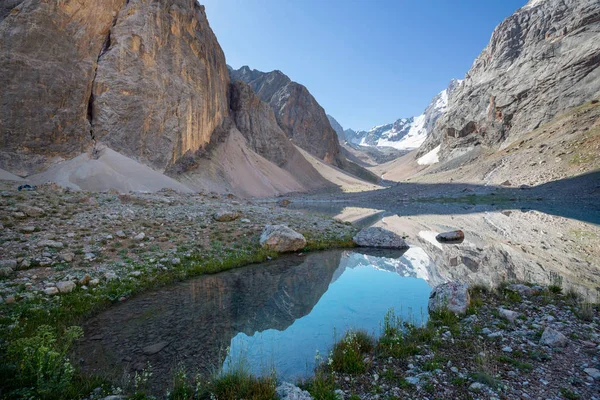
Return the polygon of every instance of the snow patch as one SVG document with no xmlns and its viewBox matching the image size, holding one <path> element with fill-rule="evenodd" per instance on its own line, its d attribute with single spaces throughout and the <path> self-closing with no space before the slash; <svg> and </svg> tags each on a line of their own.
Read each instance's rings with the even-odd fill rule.
<svg viewBox="0 0 600 400">
<path fill-rule="evenodd" d="M 438 145 L 438 146 L 429 152 L 418 159 L 417 162 L 420 165 L 431 165 L 439 162 L 439 152 L 441 148 L 441 145 Z"/>
<path fill-rule="evenodd" d="M 530 0 L 524 7 L 523 5 L 523 9 L 529 9 L 537 6 L 541 4 L 547 0 Z"/>
</svg>

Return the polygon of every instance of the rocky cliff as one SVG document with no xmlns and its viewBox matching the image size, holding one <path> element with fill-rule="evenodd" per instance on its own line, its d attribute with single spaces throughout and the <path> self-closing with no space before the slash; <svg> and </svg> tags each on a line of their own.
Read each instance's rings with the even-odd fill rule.
<svg viewBox="0 0 600 400">
<path fill-rule="evenodd" d="M 285 133 L 300 147 L 330 164 L 342 166 L 342 158 L 336 132 L 332 128 L 323 109 L 316 100 L 305 87 L 293 81 L 279 70 L 266 73 L 244 66 L 238 70 L 229 69 L 232 81 L 239 80 L 248 83 L 259 97 L 273 109 L 278 123 Z"/>
<path fill-rule="evenodd" d="M 340 143 L 344 143 L 345 141 L 345 136 L 344 129 L 341 125 L 335 118 L 328 114 L 327 113 L 328 122 L 329 121 L 331 126 L 335 131 L 338 136 L 338 141 L 339 139 Z"/>
<path fill-rule="evenodd" d="M 448 110 L 440 119 L 420 151 L 421 156 L 440 145 L 440 160 L 445 161 L 461 156 L 478 146 L 506 146 L 566 110 L 600 96 L 600 5 L 597 0 L 531 0 L 527 5 L 518 10 L 499 25 L 495 30 L 488 45 L 474 62 L 463 83 L 450 97 Z"/>
<path fill-rule="evenodd" d="M 98 140 L 115 150 L 162 171 L 188 151 L 195 151 L 209 142 L 213 131 L 228 114 L 227 94 L 229 78 L 223 53 L 208 24 L 203 7 L 193 0 L 157 1 L 127 0 L 74 1 L 52 2 L 31 0 L 18 3 L 7 12 L 7 2 L 0 15 L 7 15 L 0 21 L 0 84 L 4 89 L 0 94 L 0 144 L 2 148 L 0 166 L 25 175 L 42 169 L 52 157 L 70 158 L 94 146 Z"/>
</svg>

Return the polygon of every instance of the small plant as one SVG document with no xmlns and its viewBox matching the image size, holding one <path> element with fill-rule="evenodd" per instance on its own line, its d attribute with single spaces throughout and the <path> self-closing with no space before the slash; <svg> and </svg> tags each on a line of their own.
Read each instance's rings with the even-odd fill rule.
<svg viewBox="0 0 600 400">
<path fill-rule="evenodd" d="M 567 399 L 571 400 L 575 400 L 580 399 L 580 396 L 576 393 L 568 389 L 564 388 L 560 388 L 560 394 Z"/>
<path fill-rule="evenodd" d="M 333 377 L 320 369 L 317 369 L 314 377 L 308 380 L 299 383 L 299 387 L 309 392 L 315 400 L 339 400 L 337 395 L 335 392 L 336 389 Z"/>
<path fill-rule="evenodd" d="M 348 331 L 342 340 L 335 344 L 328 363 L 333 371 L 351 374 L 363 373 L 366 369 L 366 366 L 363 360 L 366 353 L 370 352 L 373 348 L 373 340 L 365 331 Z"/>
<path fill-rule="evenodd" d="M 594 315 L 594 305 L 590 303 L 586 302 L 584 302 L 580 304 L 577 314 L 582 320 L 590 322 L 593 321 Z"/>
</svg>

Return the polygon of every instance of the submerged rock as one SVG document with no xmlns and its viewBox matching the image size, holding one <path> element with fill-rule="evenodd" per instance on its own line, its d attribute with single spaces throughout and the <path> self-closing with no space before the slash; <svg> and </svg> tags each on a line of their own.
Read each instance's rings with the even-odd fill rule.
<svg viewBox="0 0 600 400">
<path fill-rule="evenodd" d="M 448 282 L 435 287 L 432 291 L 429 298 L 428 308 L 429 312 L 438 312 L 447 309 L 456 314 L 465 314 L 468 306 L 470 305 L 470 296 L 468 290 L 468 285 L 460 282 Z"/>
<path fill-rule="evenodd" d="M 370 227 L 362 230 L 352 239 L 358 246 L 365 247 L 370 247 L 392 249 L 406 249 L 409 247 L 403 239 L 403 238 L 395 233 L 380 227 Z"/>
<path fill-rule="evenodd" d="M 264 248 L 280 252 L 291 252 L 299 250 L 306 246 L 306 240 L 303 235 L 284 225 L 267 225 L 261 235 L 260 240 L 260 245 Z"/>
</svg>

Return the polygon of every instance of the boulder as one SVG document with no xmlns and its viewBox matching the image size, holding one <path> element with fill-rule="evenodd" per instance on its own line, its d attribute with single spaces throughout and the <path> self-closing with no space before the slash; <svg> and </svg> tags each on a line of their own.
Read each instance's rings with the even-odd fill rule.
<svg viewBox="0 0 600 400">
<path fill-rule="evenodd" d="M 7 277 L 11 276 L 14 272 L 14 271 L 12 268 L 8 267 L 0 267 L 0 277 Z"/>
<path fill-rule="evenodd" d="M 365 247 L 383 248 L 390 249 L 406 249 L 409 247 L 401 237 L 393 232 L 380 227 L 370 227 L 362 230 L 352 239 L 358 246 Z"/>
<path fill-rule="evenodd" d="M 61 242 L 56 241 L 52 240 L 41 240 L 38 244 L 39 247 L 45 247 L 57 249 L 62 249 L 64 246 L 65 245 Z"/>
<path fill-rule="evenodd" d="M 526 285 L 522 284 L 512 284 L 507 287 L 507 289 L 518 293 L 521 295 L 525 295 L 526 296 L 538 294 L 540 292 L 540 288 L 538 287 L 530 287 Z"/>
<path fill-rule="evenodd" d="M 72 291 L 75 287 L 76 286 L 74 282 L 70 281 L 61 281 L 56 283 L 56 287 L 59 291 L 61 293 L 68 293 Z"/>
<path fill-rule="evenodd" d="M 235 211 L 223 210 L 218 210 L 214 215 L 214 219 L 219 222 L 228 222 L 233 221 L 239 218 L 240 214 L 239 213 Z"/>
<path fill-rule="evenodd" d="M 25 205 L 19 205 L 18 207 L 20 211 L 30 217 L 36 217 L 43 216 L 46 212 L 41 208 L 33 206 Z"/>
<path fill-rule="evenodd" d="M 43 292 L 47 295 L 55 295 L 59 293 L 59 290 L 55 287 L 48 287 L 43 290 Z"/>
<path fill-rule="evenodd" d="M 540 340 L 540 345 L 545 345 L 551 347 L 565 347 L 568 343 L 568 338 L 564 335 L 558 331 L 550 327 L 546 327 L 544 331 Z"/>
<path fill-rule="evenodd" d="M 278 397 L 282 400 L 312 400 L 312 397 L 309 392 L 303 390 L 296 386 L 288 382 L 284 382 L 277 386 L 276 390 Z"/>
<path fill-rule="evenodd" d="M 513 324 L 519 315 L 520 314 L 514 311 L 502 308 L 499 308 L 498 310 L 501 317 L 505 318 L 507 320 Z"/>
<path fill-rule="evenodd" d="M 436 240 L 443 243 L 446 242 L 462 242 L 464 239 L 464 232 L 461 230 L 458 230 L 454 231 L 441 233 L 436 236 Z"/>
<path fill-rule="evenodd" d="M 0 260 L 0 268 L 9 268 L 13 270 L 16 270 L 17 264 L 17 260 L 13 259 L 7 259 L 5 260 Z"/>
<path fill-rule="evenodd" d="M 284 225 L 267 225 L 261 235 L 260 240 L 260 244 L 263 248 L 279 252 L 291 252 L 299 250 L 306 246 L 306 240 L 303 235 Z"/>
<path fill-rule="evenodd" d="M 429 298 L 428 308 L 429 312 L 438 312 L 447 309 L 456 314 L 465 314 L 467 309 L 470 304 L 470 296 L 468 290 L 468 285 L 460 282 L 448 282 L 435 287 L 432 291 Z"/>
</svg>

